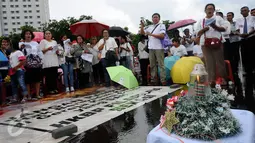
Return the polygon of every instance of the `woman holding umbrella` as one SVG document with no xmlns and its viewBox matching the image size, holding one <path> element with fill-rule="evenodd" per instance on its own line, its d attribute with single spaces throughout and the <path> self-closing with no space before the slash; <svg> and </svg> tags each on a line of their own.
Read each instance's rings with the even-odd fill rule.
<svg viewBox="0 0 255 143">
<path fill-rule="evenodd" d="M 105 77 L 106 87 L 109 87 L 110 85 L 110 78 L 108 73 L 106 69 L 108 67 L 112 66 L 116 66 L 116 62 L 118 59 L 118 46 L 114 38 L 110 37 L 109 36 L 109 31 L 105 29 L 105 30 L 102 31 L 103 38 L 100 40 L 94 48 L 99 50 L 98 51 L 101 53 L 101 60 L 103 67 L 104 75 Z"/>
</svg>

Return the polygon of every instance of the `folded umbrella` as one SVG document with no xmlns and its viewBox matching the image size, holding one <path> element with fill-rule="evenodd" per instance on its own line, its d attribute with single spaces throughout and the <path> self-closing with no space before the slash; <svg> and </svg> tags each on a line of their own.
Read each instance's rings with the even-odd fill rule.
<svg viewBox="0 0 255 143">
<path fill-rule="evenodd" d="M 190 74 L 193 70 L 193 69 L 196 64 L 203 64 L 203 63 L 200 58 L 196 57 L 184 57 L 182 58 L 175 63 L 171 71 L 171 76 L 174 83 L 185 84 L 189 82 L 190 80 Z"/>
<path fill-rule="evenodd" d="M 167 69 L 171 70 L 174 65 L 176 62 L 177 61 L 181 58 L 178 56 L 169 56 L 171 57 L 166 57 L 164 60 L 164 64 Z"/>
<path fill-rule="evenodd" d="M 133 88 L 138 87 L 138 82 L 132 71 L 122 66 L 115 66 L 113 67 L 108 67 L 107 70 L 112 81 L 113 81 L 120 84 L 121 85 L 129 89 Z"/>
<path fill-rule="evenodd" d="M 164 59 L 164 63 L 166 75 L 166 80 L 170 79 L 171 77 L 170 73 L 172 69 L 172 68 L 176 62 L 176 61 L 180 59 L 180 57 L 178 56 L 169 56 L 171 57 L 167 57 Z M 158 74 L 160 77 L 160 68 L 158 68 Z"/>
<path fill-rule="evenodd" d="M 4 67 L 8 65 L 8 59 L 1 51 L 0 53 L 0 67 Z"/>
<path fill-rule="evenodd" d="M 113 37 L 126 36 L 128 35 L 131 34 L 122 28 L 117 26 L 112 26 L 114 27 L 110 27 L 109 33 L 111 37 Z"/>
</svg>

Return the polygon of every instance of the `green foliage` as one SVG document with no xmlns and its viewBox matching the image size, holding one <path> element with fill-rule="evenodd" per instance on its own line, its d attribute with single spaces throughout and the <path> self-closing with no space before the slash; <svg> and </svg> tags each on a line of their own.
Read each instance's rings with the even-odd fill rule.
<svg viewBox="0 0 255 143">
<path fill-rule="evenodd" d="M 137 55 L 138 53 L 138 44 L 140 40 L 140 34 L 130 34 L 130 38 L 132 41 L 132 45 L 136 46 L 135 47 L 135 49 L 134 54 Z"/>
<path fill-rule="evenodd" d="M 34 32 L 39 30 L 37 30 L 37 29 L 32 26 L 28 25 L 24 25 L 26 26 L 22 26 L 20 27 L 21 31 L 26 30 L 30 30 Z"/>
<path fill-rule="evenodd" d="M 213 89 L 211 94 L 204 96 L 184 96 L 180 98 L 176 105 L 176 115 L 180 122 L 175 129 L 175 133 L 181 136 L 188 138 L 200 139 L 205 140 L 215 140 L 226 137 L 236 135 L 241 130 L 238 121 L 234 118 L 232 114 L 231 114 L 229 101 L 227 100 L 226 96 L 222 95 L 219 91 Z"/>
<path fill-rule="evenodd" d="M 50 20 L 50 22 L 48 23 L 43 24 L 43 31 L 47 31 L 48 30 L 52 32 L 52 34 L 56 41 L 60 41 L 62 39 L 60 39 L 62 35 L 68 35 L 66 36 L 72 39 L 70 40 L 74 40 L 75 38 L 74 34 L 73 36 L 70 30 L 70 26 L 75 23 L 83 20 L 87 20 L 92 19 L 92 16 L 89 16 L 83 15 L 81 16 L 77 19 L 73 17 L 68 17 L 67 19 L 63 19 L 59 21 L 55 20 Z"/>
</svg>

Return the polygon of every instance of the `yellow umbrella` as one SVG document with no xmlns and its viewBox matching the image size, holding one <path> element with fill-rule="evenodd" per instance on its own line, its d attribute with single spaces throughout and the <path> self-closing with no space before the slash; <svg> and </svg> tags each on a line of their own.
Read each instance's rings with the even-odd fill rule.
<svg viewBox="0 0 255 143">
<path fill-rule="evenodd" d="M 185 84 L 189 82 L 190 80 L 190 73 L 191 73 L 193 69 L 196 64 L 203 64 L 203 63 L 200 58 L 196 57 L 184 57 L 182 58 L 176 62 L 171 71 L 171 76 L 174 83 Z"/>
</svg>

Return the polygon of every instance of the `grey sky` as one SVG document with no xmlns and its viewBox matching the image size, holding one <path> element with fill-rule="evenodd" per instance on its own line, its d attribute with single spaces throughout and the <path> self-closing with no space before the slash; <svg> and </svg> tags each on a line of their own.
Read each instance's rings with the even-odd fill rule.
<svg viewBox="0 0 255 143">
<path fill-rule="evenodd" d="M 240 8 L 243 6 L 247 6 L 251 8 L 255 8 L 254 0 L 71 0 L 49 0 L 50 6 L 50 15 L 51 19 L 55 19 L 59 20 L 71 16 L 78 17 L 81 15 L 92 15 L 94 19 L 110 26 L 117 25 L 115 26 L 129 27 L 129 31 L 136 33 L 138 30 L 139 25 L 140 17 L 144 17 L 150 19 L 153 13 L 157 12 L 161 15 L 161 19 L 166 20 L 177 21 L 182 19 L 191 18 L 198 20 L 204 16 L 204 6 L 208 3 L 213 3 L 216 5 L 216 9 L 219 9 L 225 14 L 230 11 L 235 12 L 236 18 L 240 17 Z"/>
</svg>

